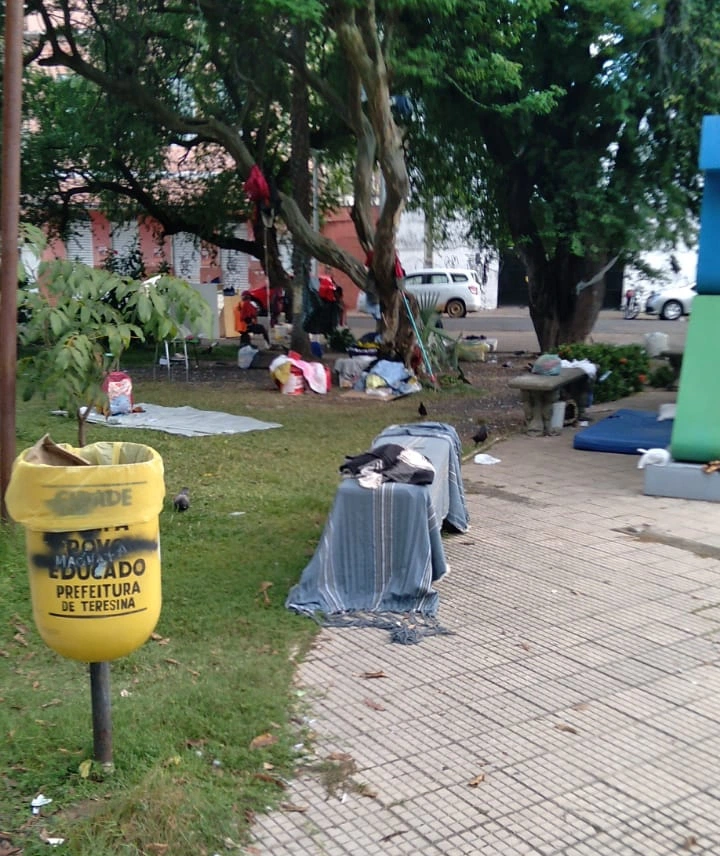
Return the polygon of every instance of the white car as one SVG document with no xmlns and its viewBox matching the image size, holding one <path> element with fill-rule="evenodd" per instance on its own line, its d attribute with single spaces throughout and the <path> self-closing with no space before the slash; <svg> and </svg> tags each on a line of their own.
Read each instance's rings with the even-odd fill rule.
<svg viewBox="0 0 720 856">
<path fill-rule="evenodd" d="M 647 299 L 645 310 L 647 314 L 657 314 L 662 320 L 676 320 L 684 315 L 690 315 L 692 302 L 697 293 L 695 285 L 683 284 L 671 286 L 651 292 Z"/>
<path fill-rule="evenodd" d="M 415 271 L 406 275 L 403 281 L 403 287 L 422 302 L 424 295 L 431 296 L 437 301 L 436 308 L 438 312 L 446 312 L 449 317 L 456 318 L 464 317 L 468 312 L 479 311 L 482 307 L 482 297 L 483 285 L 477 272 L 472 269 L 449 269 L 434 268 Z"/>
<path fill-rule="evenodd" d="M 482 307 L 482 295 L 483 285 L 476 271 L 471 269 L 455 269 L 434 268 L 415 271 L 405 276 L 401 285 L 422 303 L 424 298 L 435 300 L 437 312 L 446 312 L 450 317 L 457 318 L 463 317 L 469 312 L 479 311 Z M 376 305 L 368 302 L 366 293 L 360 293 L 356 310 L 375 315 Z"/>
</svg>

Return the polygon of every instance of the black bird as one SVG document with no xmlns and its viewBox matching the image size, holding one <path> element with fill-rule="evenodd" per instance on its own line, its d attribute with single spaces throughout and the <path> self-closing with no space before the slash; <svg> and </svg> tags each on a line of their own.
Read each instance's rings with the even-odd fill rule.
<svg viewBox="0 0 720 856">
<path fill-rule="evenodd" d="M 420 402 L 420 404 L 418 408 L 418 414 L 422 417 L 423 417 L 427 416 L 428 412 L 423 402 Z"/>
<path fill-rule="evenodd" d="M 190 505 L 189 491 L 189 487 L 185 487 L 173 498 L 173 505 L 175 510 L 179 512 L 183 512 L 189 509 Z"/>
<path fill-rule="evenodd" d="M 486 423 L 481 423 L 478 429 L 472 438 L 476 446 L 483 442 L 487 439 L 488 435 L 488 429 Z"/>
</svg>

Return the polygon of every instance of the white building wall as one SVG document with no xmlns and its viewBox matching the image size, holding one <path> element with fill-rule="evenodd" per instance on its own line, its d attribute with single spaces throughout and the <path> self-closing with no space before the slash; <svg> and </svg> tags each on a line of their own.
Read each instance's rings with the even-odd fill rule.
<svg viewBox="0 0 720 856">
<path fill-rule="evenodd" d="M 174 235 L 172 240 L 173 252 L 173 267 L 176 276 L 191 283 L 199 283 L 200 279 L 201 255 L 199 239 L 188 233 L 179 233 Z"/>
<path fill-rule="evenodd" d="M 625 269 L 623 284 L 624 288 L 656 289 L 680 282 L 695 283 L 696 279 L 698 255 L 697 249 L 692 250 L 682 247 L 673 253 L 669 251 L 653 251 L 641 254 L 641 261 L 660 273 L 657 279 L 649 278 L 643 273 L 628 265 Z M 670 259 L 673 254 L 680 267 L 680 272 L 676 274 L 672 268 Z"/>
<path fill-rule="evenodd" d="M 223 248 L 220 254 L 221 266 L 223 273 L 222 279 L 224 288 L 233 287 L 237 294 L 241 294 L 249 286 L 249 258 L 247 254 L 242 252 Z M 249 225 L 239 224 L 234 229 L 235 237 L 247 238 L 251 237 Z"/>
<path fill-rule="evenodd" d="M 129 222 L 112 224 L 111 233 L 112 248 L 116 252 L 118 257 L 122 259 L 127 258 L 129 254 L 135 247 L 138 241 L 139 234 L 137 221 L 131 221 Z"/>
<path fill-rule="evenodd" d="M 66 252 L 68 260 L 78 261 L 91 267 L 94 265 L 93 244 L 93 239 L 91 225 L 89 219 L 85 220 L 77 220 L 73 222 L 70 234 L 66 242 Z"/>
</svg>

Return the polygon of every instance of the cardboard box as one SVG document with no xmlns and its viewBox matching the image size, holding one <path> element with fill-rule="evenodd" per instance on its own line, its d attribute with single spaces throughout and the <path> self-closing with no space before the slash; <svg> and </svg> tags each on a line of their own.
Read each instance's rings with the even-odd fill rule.
<svg viewBox="0 0 720 856">
<path fill-rule="evenodd" d="M 224 296 L 223 305 L 220 315 L 220 336 L 223 338 L 239 338 L 240 334 L 235 329 L 234 307 L 240 303 L 241 298 L 238 294 L 234 296 Z"/>
</svg>

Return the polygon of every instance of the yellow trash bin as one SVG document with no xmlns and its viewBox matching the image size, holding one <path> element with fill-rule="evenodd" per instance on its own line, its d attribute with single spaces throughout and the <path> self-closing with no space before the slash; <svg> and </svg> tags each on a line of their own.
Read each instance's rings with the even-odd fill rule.
<svg viewBox="0 0 720 856">
<path fill-rule="evenodd" d="M 144 644 L 156 626 L 161 607 L 161 575 L 159 517 L 165 493 L 162 457 L 152 448 L 136 443 L 102 442 L 77 449 L 62 444 L 58 446 L 46 437 L 32 448 L 21 453 L 15 461 L 5 500 L 10 515 L 25 527 L 27 556 L 34 619 L 39 633 L 49 647 L 66 657 L 85 662 L 104 662 L 124 656 Z M 75 460 L 77 465 L 46 464 L 38 453 L 43 444 L 54 447 L 54 460 Z"/>
</svg>

